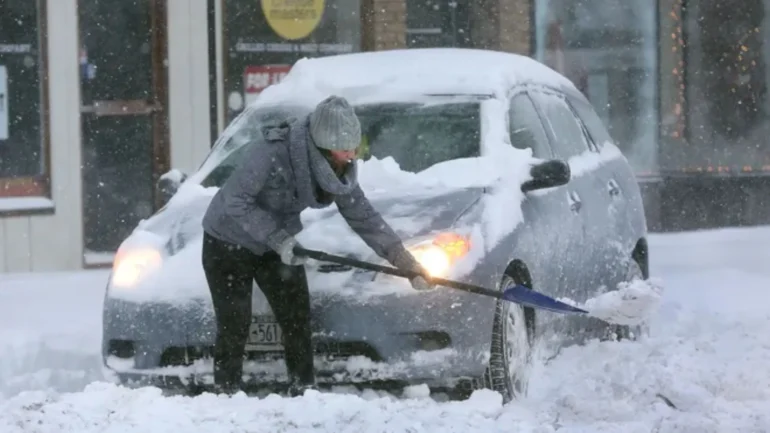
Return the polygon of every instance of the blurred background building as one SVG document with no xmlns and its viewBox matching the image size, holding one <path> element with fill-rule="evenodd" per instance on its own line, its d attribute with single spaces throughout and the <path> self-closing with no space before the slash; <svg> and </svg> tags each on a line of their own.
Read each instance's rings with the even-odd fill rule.
<svg viewBox="0 0 770 433">
<path fill-rule="evenodd" d="M 633 166 L 643 189 L 651 229 L 657 231 L 769 223 L 770 219 L 770 126 L 766 60 L 770 58 L 770 28 L 766 16 L 770 0 L 636 0 L 304 0 L 0 0 L 0 272 L 76 269 L 109 264 L 119 243 L 139 221 L 158 209 L 156 182 L 168 169 L 195 170 L 224 126 L 267 86 L 281 79 L 297 59 L 350 52 L 421 47 L 474 47 L 514 52 L 534 57 L 569 77 L 590 99 Z M 300 11 L 300 21 L 287 12 L 267 20 L 265 8 Z"/>
</svg>

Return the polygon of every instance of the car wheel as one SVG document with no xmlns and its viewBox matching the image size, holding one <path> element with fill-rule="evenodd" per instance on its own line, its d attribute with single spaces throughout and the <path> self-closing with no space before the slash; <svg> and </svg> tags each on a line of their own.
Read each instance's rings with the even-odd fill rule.
<svg viewBox="0 0 770 433">
<path fill-rule="evenodd" d="M 482 378 L 481 387 L 495 391 L 501 394 L 503 398 L 503 403 L 507 403 L 521 396 L 526 395 L 531 361 L 532 342 L 534 335 L 534 311 L 508 301 L 498 300 L 495 306 L 489 364 Z M 517 283 L 511 275 L 505 275 L 501 281 L 501 289 Z M 531 319 L 527 320 L 529 315 Z"/>
<path fill-rule="evenodd" d="M 626 339 L 634 341 L 647 332 L 648 329 L 646 324 L 630 326 L 628 325 L 615 325 L 613 330 L 618 340 Z M 624 282 L 629 283 L 638 280 L 644 280 L 644 274 L 642 269 L 638 262 L 632 258 L 629 258 L 624 280 Z"/>
</svg>

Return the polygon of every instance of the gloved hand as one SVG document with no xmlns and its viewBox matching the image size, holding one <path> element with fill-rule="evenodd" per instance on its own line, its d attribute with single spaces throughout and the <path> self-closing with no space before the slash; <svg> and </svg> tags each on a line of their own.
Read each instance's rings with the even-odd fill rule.
<svg viewBox="0 0 770 433">
<path fill-rule="evenodd" d="M 421 291 L 434 289 L 436 286 L 428 282 L 425 278 L 421 277 L 416 277 L 418 278 L 411 279 L 410 282 L 412 286 L 415 290 Z"/>
<path fill-rule="evenodd" d="M 282 241 L 278 247 L 277 252 L 280 256 L 283 263 L 287 265 L 294 266 L 298 266 L 303 265 L 307 263 L 307 258 L 302 256 L 296 256 L 294 253 L 294 246 L 301 246 L 293 236 L 289 236 L 284 240 Z"/>
<path fill-rule="evenodd" d="M 429 278 L 428 274 L 421 265 L 408 250 L 401 248 L 396 253 L 390 261 L 396 267 L 400 269 L 416 271 L 425 277 L 421 276 L 410 279 L 410 283 L 414 289 L 420 291 L 429 290 L 435 288 L 435 285 L 429 282 Z"/>
</svg>

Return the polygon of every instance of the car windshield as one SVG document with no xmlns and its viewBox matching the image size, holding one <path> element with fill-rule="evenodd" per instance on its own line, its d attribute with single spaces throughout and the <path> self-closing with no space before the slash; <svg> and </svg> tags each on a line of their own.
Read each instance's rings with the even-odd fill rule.
<svg viewBox="0 0 770 433">
<path fill-rule="evenodd" d="M 480 105 L 477 101 L 426 105 L 422 104 L 376 104 L 356 107 L 362 126 L 362 145 L 358 156 L 365 160 L 374 157 L 381 159 L 391 156 L 404 171 L 419 172 L 439 163 L 455 159 L 479 156 L 480 149 Z"/>
<path fill-rule="evenodd" d="M 478 101 L 434 104 L 398 103 L 361 105 L 355 108 L 362 125 L 362 139 L 359 155 L 361 159 L 393 157 L 403 171 L 418 172 L 438 163 L 455 159 L 479 156 L 480 149 L 480 105 Z M 241 160 L 243 154 L 248 147 L 262 142 L 262 129 L 265 125 L 278 123 L 291 117 L 298 117 L 307 114 L 307 110 L 294 107 L 263 107 L 245 114 L 238 122 L 233 133 L 217 143 L 208 158 L 212 160 L 221 159 L 200 183 L 205 187 L 221 187 Z"/>
</svg>

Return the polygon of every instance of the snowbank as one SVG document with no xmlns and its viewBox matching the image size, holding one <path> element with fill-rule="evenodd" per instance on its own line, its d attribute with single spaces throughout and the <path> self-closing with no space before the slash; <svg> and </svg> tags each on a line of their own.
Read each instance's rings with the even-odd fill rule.
<svg viewBox="0 0 770 433">
<path fill-rule="evenodd" d="M 0 400 L 26 390 L 38 390 L 55 389 L 61 391 L 80 391 L 86 385 L 96 380 L 102 380 L 100 351 L 101 339 L 101 307 L 109 272 L 101 271 L 42 274 L 0 274 Z"/>
<path fill-rule="evenodd" d="M 414 386 L 401 397 L 370 391 L 361 393 L 341 388 L 332 393 L 309 393 L 301 397 L 285 399 L 273 394 L 262 399 L 205 395 L 194 398 L 162 396 L 156 388 L 130 390 L 103 383 L 91 383 L 97 372 L 89 362 L 99 356 L 99 305 L 104 274 L 37 276 L 0 276 L 0 345 L 8 369 L 8 357 L 18 359 L 11 371 L 0 370 L 0 432 L 83 433 L 113 431 L 130 432 L 297 432 L 304 431 L 335 432 L 534 432 L 681 433 L 770 432 L 770 371 L 765 367 L 770 355 L 770 315 L 765 306 L 770 276 L 766 264 L 769 259 L 770 228 L 651 236 L 652 272 L 666 284 L 661 306 L 650 324 L 650 337 L 639 342 L 594 342 L 565 349 L 547 363 L 540 356 L 534 367 L 528 398 L 502 407 L 499 395 L 486 391 L 476 392 L 468 402 L 441 402 L 438 395 L 427 396 L 424 387 Z M 80 365 L 56 353 L 38 354 L 39 342 L 60 343 L 58 349 L 86 355 Z M 48 381 L 45 370 L 61 372 L 65 370 L 82 373 L 77 382 Z"/>
</svg>

